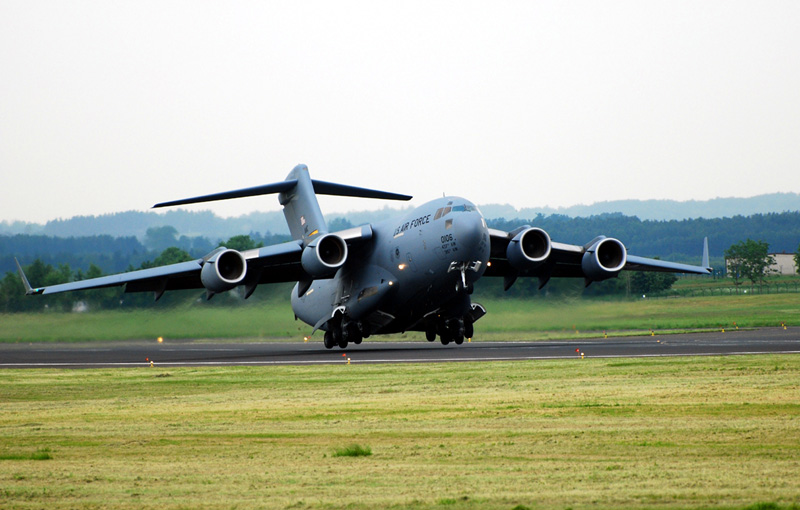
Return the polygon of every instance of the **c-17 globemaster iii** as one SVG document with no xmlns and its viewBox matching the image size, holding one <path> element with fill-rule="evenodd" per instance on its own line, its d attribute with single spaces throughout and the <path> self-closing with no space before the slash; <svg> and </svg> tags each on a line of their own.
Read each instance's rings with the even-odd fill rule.
<svg viewBox="0 0 800 510">
<path fill-rule="evenodd" d="M 503 277 L 506 291 L 518 277 L 536 277 L 543 287 L 551 277 L 582 277 L 586 284 L 617 277 L 622 270 L 709 274 L 707 242 L 704 247 L 702 267 L 628 255 L 625 246 L 617 239 L 599 236 L 582 246 L 553 242 L 545 230 L 525 225 L 509 232 L 489 228 L 479 209 L 469 200 L 454 196 L 438 198 L 396 218 L 330 233 L 316 199 L 318 194 L 401 200 L 410 200 L 410 196 L 314 180 L 305 165 L 296 166 L 284 181 L 245 189 L 156 204 L 161 207 L 277 193 L 293 240 L 288 242 L 240 252 L 222 246 L 198 260 L 34 289 L 17 263 L 27 294 L 46 294 L 125 285 L 125 292 L 153 292 L 157 301 L 167 290 L 205 288 L 207 297 L 242 286 L 248 298 L 260 283 L 296 282 L 290 297 L 295 317 L 316 329 L 324 330 L 324 345 L 328 348 L 357 344 L 371 335 L 423 330 L 428 340 L 459 344 L 474 335 L 474 323 L 487 312 L 481 305 L 470 301 L 474 285 L 482 277 Z"/>
</svg>

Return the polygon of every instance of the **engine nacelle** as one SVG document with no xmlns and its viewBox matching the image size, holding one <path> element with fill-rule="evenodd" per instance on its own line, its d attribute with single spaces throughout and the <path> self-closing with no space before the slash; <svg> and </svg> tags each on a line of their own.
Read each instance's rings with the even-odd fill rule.
<svg viewBox="0 0 800 510">
<path fill-rule="evenodd" d="M 507 258 L 511 266 L 518 270 L 522 271 L 535 268 L 545 262 L 551 254 L 551 241 L 549 235 L 543 230 L 539 228 L 529 228 L 517 234 L 509 243 L 506 252 Z"/>
<path fill-rule="evenodd" d="M 315 279 L 332 277 L 341 266 L 345 263 L 348 253 L 347 244 L 342 238 L 334 234 L 326 234 L 311 242 L 303 251 L 301 257 L 301 264 L 305 272 Z"/>
<path fill-rule="evenodd" d="M 584 254 L 581 263 L 582 269 L 588 281 L 600 281 L 616 277 L 626 264 L 627 258 L 627 253 L 625 247 L 619 240 L 611 238 L 602 238 L 590 246 Z"/>
<path fill-rule="evenodd" d="M 238 285 L 244 280 L 247 270 L 247 265 L 244 256 L 238 251 L 231 249 L 223 249 L 211 256 L 204 264 L 201 270 L 201 281 L 205 288 L 210 291 L 216 293 L 227 291 L 232 289 Z"/>
</svg>

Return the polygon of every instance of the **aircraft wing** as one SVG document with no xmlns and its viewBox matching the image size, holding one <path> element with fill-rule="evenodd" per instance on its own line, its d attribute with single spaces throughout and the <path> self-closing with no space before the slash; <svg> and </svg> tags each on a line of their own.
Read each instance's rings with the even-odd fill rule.
<svg viewBox="0 0 800 510">
<path fill-rule="evenodd" d="M 25 286 L 27 294 L 50 294 L 118 286 L 125 285 L 125 292 L 154 292 L 157 300 L 166 290 L 195 289 L 204 288 L 201 278 L 201 272 L 203 267 L 213 255 L 220 250 L 216 250 L 204 258 L 168 265 L 50 286 L 36 288 L 31 286 L 17 261 L 18 270 Z M 243 283 L 272 283 L 290 281 L 297 272 L 302 248 L 299 243 L 292 241 L 285 243 L 246 251 L 241 253 L 248 264 L 248 276 Z"/>
<path fill-rule="evenodd" d="M 204 266 L 226 249 L 219 248 L 200 259 L 168 265 L 44 287 L 32 287 L 18 262 L 18 271 L 26 290 L 26 294 L 50 294 L 119 286 L 125 285 L 125 292 L 153 292 L 158 300 L 166 290 L 199 289 L 206 288 L 201 277 Z M 247 267 L 244 279 L 236 284 L 245 286 L 245 294 L 248 298 L 259 284 L 301 281 L 310 278 L 303 268 L 301 262 L 303 247 L 302 241 L 294 240 L 283 243 L 249 250 L 240 253 Z M 355 249 L 373 236 L 370 224 L 335 233 L 349 246 Z M 209 296 L 215 292 L 210 291 Z"/>
<path fill-rule="evenodd" d="M 504 277 L 508 289 L 518 277 L 538 277 L 544 284 L 552 277 L 568 277 L 585 278 L 587 282 L 598 281 L 616 276 L 621 270 L 701 274 L 711 274 L 711 269 L 708 265 L 707 242 L 704 246 L 703 266 L 695 266 L 630 255 L 622 244 L 618 240 L 599 236 L 583 246 L 556 242 L 552 242 L 544 231 L 526 226 L 511 232 L 494 229 L 489 229 L 491 244 L 490 264 L 484 276 Z M 521 246 L 520 237 L 528 230 L 536 230 L 543 234 L 540 259 L 529 260 L 522 257 L 522 263 L 509 258 L 509 245 L 516 242 Z M 616 257 L 610 256 L 605 260 L 600 255 L 601 246 L 618 249 Z M 545 250 L 545 244 L 550 246 Z"/>
</svg>

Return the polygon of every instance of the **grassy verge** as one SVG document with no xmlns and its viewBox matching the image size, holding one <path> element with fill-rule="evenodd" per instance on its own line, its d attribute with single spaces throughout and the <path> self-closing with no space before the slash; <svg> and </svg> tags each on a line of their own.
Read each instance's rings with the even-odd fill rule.
<svg viewBox="0 0 800 510">
<path fill-rule="evenodd" d="M 54 370 L 0 371 L 0 508 L 356 508 L 466 509 L 663 507 L 667 508 L 787 508 L 800 503 L 800 387 L 800 356 L 748 356 L 742 357 L 623 360 L 572 360 L 479 364 L 357 365 L 302 367 L 58 371 Z M 355 454 L 354 442 L 372 455 Z M 35 452 L 46 452 L 49 458 L 33 459 Z"/>
<path fill-rule="evenodd" d="M 481 299 L 489 313 L 476 324 L 476 338 L 482 340 L 530 340 L 601 335 L 602 331 L 647 333 L 650 329 L 683 331 L 709 328 L 730 327 L 735 323 L 741 327 L 777 326 L 784 322 L 788 325 L 800 324 L 799 294 L 776 294 L 759 296 L 724 296 L 671 299 L 648 299 L 629 301 L 608 301 L 584 299 L 565 301 L 502 299 Z M 57 312 L 0 315 L 0 342 L 85 341 L 102 340 L 170 338 L 245 338 L 260 341 L 274 340 L 301 340 L 312 328 L 295 320 L 288 302 L 278 301 L 265 305 L 244 305 L 236 307 L 178 306 L 159 310 L 107 311 L 84 313 L 65 313 Z M 410 333 L 401 337 L 423 341 L 422 334 Z"/>
</svg>

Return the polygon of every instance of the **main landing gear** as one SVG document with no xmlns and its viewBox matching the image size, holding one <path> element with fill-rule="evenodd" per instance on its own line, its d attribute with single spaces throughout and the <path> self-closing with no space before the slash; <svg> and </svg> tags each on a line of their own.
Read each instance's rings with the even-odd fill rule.
<svg viewBox="0 0 800 510">
<path fill-rule="evenodd" d="M 324 336 L 324 345 L 328 350 L 337 345 L 343 349 L 351 342 L 357 345 L 361 343 L 363 339 L 368 337 L 369 333 L 362 322 L 358 321 L 351 321 L 340 315 L 336 316 L 327 323 L 327 330 Z"/>
<path fill-rule="evenodd" d="M 465 338 L 472 338 L 474 334 L 473 320 L 471 316 L 467 315 L 460 318 L 440 319 L 430 324 L 425 332 L 427 340 L 431 342 L 435 341 L 437 334 L 442 344 L 447 346 L 451 341 L 458 345 L 462 344 Z"/>
</svg>

